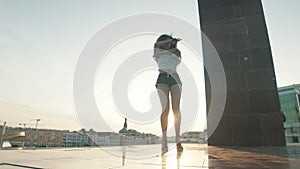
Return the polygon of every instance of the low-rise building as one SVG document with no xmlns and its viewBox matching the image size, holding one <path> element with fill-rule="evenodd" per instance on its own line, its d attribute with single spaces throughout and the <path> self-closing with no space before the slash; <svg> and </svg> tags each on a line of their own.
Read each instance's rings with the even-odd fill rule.
<svg viewBox="0 0 300 169">
<path fill-rule="evenodd" d="M 281 111 L 284 113 L 286 119 L 284 123 L 286 142 L 289 143 L 299 143 L 300 139 L 300 115 L 299 111 L 300 105 L 299 99 L 300 101 L 300 84 L 294 84 L 296 85 L 284 86 L 286 87 L 281 87 L 278 89 L 280 102 L 281 107 Z"/>
<path fill-rule="evenodd" d="M 205 143 L 207 140 L 207 130 L 203 130 L 205 131 L 192 131 L 186 132 L 181 135 L 181 140 L 182 142 L 193 143 Z"/>
<path fill-rule="evenodd" d="M 83 134 L 76 132 L 66 132 L 62 134 L 62 145 L 65 147 L 81 147 L 85 146 L 86 140 L 86 136 Z"/>
</svg>

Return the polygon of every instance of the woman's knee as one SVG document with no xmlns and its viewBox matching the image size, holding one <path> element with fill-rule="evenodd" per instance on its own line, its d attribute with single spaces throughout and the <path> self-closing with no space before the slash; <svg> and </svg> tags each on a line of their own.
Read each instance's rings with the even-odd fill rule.
<svg viewBox="0 0 300 169">
<path fill-rule="evenodd" d="M 169 109 L 164 109 L 166 110 L 162 111 L 162 116 L 168 116 L 169 112 Z"/>
<path fill-rule="evenodd" d="M 167 103 L 163 103 L 159 106 L 161 106 L 161 111 L 162 113 L 167 112 L 169 112 L 170 109 L 168 101 Z"/>
<path fill-rule="evenodd" d="M 180 113 L 180 107 L 178 106 L 172 106 L 172 109 L 175 115 Z"/>
<path fill-rule="evenodd" d="M 162 113 L 161 116 L 168 116 L 169 112 L 169 106 L 166 106 L 166 107 L 162 109 Z"/>
</svg>

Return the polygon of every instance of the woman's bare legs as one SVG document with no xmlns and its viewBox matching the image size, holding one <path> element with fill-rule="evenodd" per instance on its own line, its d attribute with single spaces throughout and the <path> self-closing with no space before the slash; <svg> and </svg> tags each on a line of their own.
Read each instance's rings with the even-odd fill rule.
<svg viewBox="0 0 300 169">
<path fill-rule="evenodd" d="M 167 142 L 167 133 L 168 123 L 169 105 L 169 87 L 167 86 L 161 85 L 157 85 L 158 93 L 160 100 L 162 108 L 161 121 L 162 135 L 163 133 L 162 142 L 162 151 L 164 152 L 168 151 Z"/>
<path fill-rule="evenodd" d="M 180 141 L 180 132 L 181 116 L 180 107 L 181 91 L 181 86 L 177 85 L 170 87 L 171 95 L 172 104 L 172 108 L 174 115 L 174 121 L 176 137 L 176 142 L 179 143 Z"/>
<path fill-rule="evenodd" d="M 182 151 L 183 149 L 180 143 L 180 134 L 181 116 L 180 106 L 181 92 L 181 86 L 179 85 L 175 85 L 170 88 L 171 94 L 172 105 L 172 109 L 174 114 L 174 121 L 176 137 L 177 149 L 178 151 Z"/>
</svg>

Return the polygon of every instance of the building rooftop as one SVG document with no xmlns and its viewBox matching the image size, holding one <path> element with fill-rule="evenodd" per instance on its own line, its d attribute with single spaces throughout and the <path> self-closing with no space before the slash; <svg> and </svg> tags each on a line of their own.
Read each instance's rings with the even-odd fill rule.
<svg viewBox="0 0 300 169">
<path fill-rule="evenodd" d="M 300 89 L 300 84 L 294 84 L 292 85 L 291 85 L 280 87 L 278 89 L 279 92 L 290 91 L 291 90 Z"/>
<path fill-rule="evenodd" d="M 290 145 L 286 147 L 220 147 L 208 146 L 205 144 L 183 144 L 184 148 L 184 152 L 178 154 L 171 143 L 169 146 L 170 151 L 164 155 L 160 155 L 160 145 L 129 146 L 125 147 L 113 147 L 91 148 L 67 148 L 24 150 L 0 150 L 0 169 L 5 168 L 24 168 L 28 167 L 43 168 L 87 168 L 91 169 L 95 168 L 124 169 L 148 169 L 193 169 L 197 168 L 204 169 L 225 169 L 242 168 L 261 169 L 265 168 L 280 169 L 295 169 L 300 167 L 300 145 Z"/>
</svg>

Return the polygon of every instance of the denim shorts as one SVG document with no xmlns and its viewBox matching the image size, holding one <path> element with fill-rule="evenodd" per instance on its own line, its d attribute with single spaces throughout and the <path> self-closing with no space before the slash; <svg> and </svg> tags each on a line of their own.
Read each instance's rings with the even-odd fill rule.
<svg viewBox="0 0 300 169">
<path fill-rule="evenodd" d="M 182 86 L 182 83 L 180 79 L 178 74 L 176 73 L 172 73 L 162 72 L 164 73 L 160 73 L 157 79 L 156 84 L 156 89 L 158 85 L 162 85 L 170 87 L 172 87 L 176 85 L 178 85 Z"/>
</svg>

